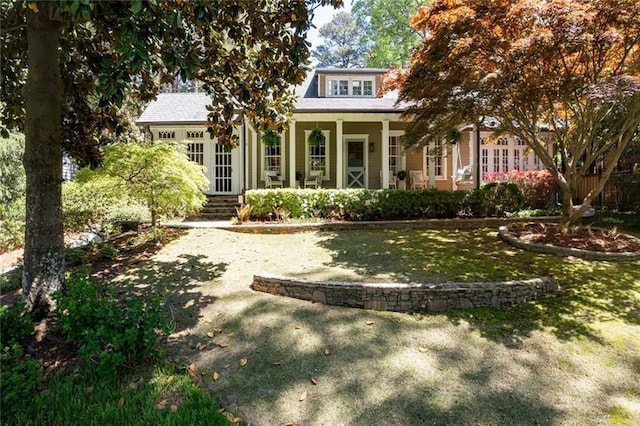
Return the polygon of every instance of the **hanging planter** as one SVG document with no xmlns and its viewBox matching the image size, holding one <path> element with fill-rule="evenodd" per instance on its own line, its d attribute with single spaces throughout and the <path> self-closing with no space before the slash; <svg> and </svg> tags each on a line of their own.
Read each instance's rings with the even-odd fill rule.
<svg viewBox="0 0 640 426">
<path fill-rule="evenodd" d="M 273 147 L 279 144 L 281 139 L 280 134 L 274 130 L 270 129 L 264 132 L 262 136 L 262 141 L 265 146 Z"/>
<path fill-rule="evenodd" d="M 308 137 L 308 143 L 311 145 L 320 145 L 325 143 L 325 136 L 321 128 L 314 128 L 310 133 Z"/>
</svg>

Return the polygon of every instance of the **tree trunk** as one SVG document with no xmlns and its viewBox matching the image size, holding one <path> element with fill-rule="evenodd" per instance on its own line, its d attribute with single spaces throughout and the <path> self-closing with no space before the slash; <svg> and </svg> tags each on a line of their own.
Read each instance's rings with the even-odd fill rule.
<svg viewBox="0 0 640 426">
<path fill-rule="evenodd" d="M 64 268 L 64 250 L 61 193 L 62 160 L 61 137 L 61 126 L 63 91 L 63 84 L 60 73 L 58 56 L 60 24 L 49 19 L 45 11 L 34 12 L 27 10 L 27 24 L 28 60 L 29 66 L 27 79 L 24 89 L 26 116 L 24 167 L 26 174 L 26 224 L 24 258 L 24 270 L 22 279 L 23 297 L 29 310 L 50 310 L 52 306 L 51 293 L 63 288 Z"/>
</svg>

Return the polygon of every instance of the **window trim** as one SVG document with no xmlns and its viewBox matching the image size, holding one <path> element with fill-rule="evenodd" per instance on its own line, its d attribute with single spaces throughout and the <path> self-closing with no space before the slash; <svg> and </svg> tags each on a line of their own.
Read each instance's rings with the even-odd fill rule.
<svg viewBox="0 0 640 426">
<path fill-rule="evenodd" d="M 376 96 L 376 80 L 375 76 L 363 75 L 355 75 L 351 76 L 347 75 L 326 76 L 326 97 L 344 97 L 367 98 L 372 98 Z M 338 93 L 340 92 L 340 81 L 347 81 L 347 95 L 340 94 L 333 94 L 332 88 L 333 82 L 337 82 Z M 353 81 L 359 81 L 361 94 L 357 96 L 353 94 Z M 365 95 L 365 82 L 371 83 L 371 94 Z"/>
<path fill-rule="evenodd" d="M 285 132 L 281 132 L 280 135 L 280 170 L 278 171 L 282 179 L 286 181 L 288 177 L 286 174 L 286 165 L 285 144 Z M 266 162 L 266 158 L 268 157 L 266 154 L 266 149 L 268 148 L 260 139 L 260 164 L 262 165 L 260 174 L 261 178 L 261 181 L 265 182 Z M 270 157 L 278 157 L 273 155 Z"/>
<path fill-rule="evenodd" d="M 330 151 L 331 147 L 330 130 L 321 129 L 325 137 L 325 161 L 323 177 L 323 181 L 330 180 Z M 305 166 L 305 177 L 309 175 L 311 169 L 310 166 L 310 145 L 308 139 L 312 129 L 304 130 L 305 161 L 304 168 Z"/>
</svg>

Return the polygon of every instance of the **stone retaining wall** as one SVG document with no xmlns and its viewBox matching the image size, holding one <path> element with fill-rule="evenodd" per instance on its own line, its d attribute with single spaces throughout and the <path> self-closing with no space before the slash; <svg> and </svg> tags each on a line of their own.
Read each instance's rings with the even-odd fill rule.
<svg viewBox="0 0 640 426">
<path fill-rule="evenodd" d="M 296 280 L 282 277 L 265 275 L 253 275 L 252 290 L 331 305 L 378 310 L 402 312 L 427 312 L 436 313 L 456 309 L 465 309 L 486 307 L 499 308 L 537 299 L 541 296 L 558 290 L 558 283 L 550 277 L 537 278 L 525 280 L 498 282 L 446 283 L 417 283 L 407 284 L 385 283 L 368 283 Z"/>
</svg>

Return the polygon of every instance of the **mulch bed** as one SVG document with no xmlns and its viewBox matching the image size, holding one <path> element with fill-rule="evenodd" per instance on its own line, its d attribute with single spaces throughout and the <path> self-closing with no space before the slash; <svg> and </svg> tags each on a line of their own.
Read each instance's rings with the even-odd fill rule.
<svg viewBox="0 0 640 426">
<path fill-rule="evenodd" d="M 618 232 L 614 229 L 608 229 L 584 227 L 576 227 L 562 228 L 556 224 L 532 223 L 518 223 L 508 226 L 509 233 L 527 243 L 544 244 L 592 251 L 617 253 L 632 252 L 640 252 L 640 239 Z"/>
</svg>

